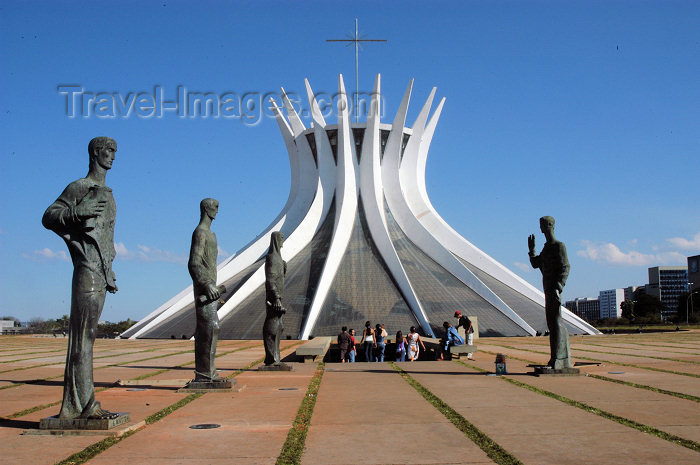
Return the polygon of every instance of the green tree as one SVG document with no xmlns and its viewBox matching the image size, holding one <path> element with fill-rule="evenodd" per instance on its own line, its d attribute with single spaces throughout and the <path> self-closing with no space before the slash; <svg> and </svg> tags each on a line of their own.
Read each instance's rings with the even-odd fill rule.
<svg viewBox="0 0 700 465">
<path fill-rule="evenodd" d="M 700 318 L 700 292 L 695 291 L 691 300 L 689 297 L 691 295 L 687 292 L 684 292 L 679 296 L 677 308 L 677 312 L 673 321 L 676 323 L 686 323 L 686 317 L 689 323 L 697 323 Z"/>
<path fill-rule="evenodd" d="M 635 317 L 634 310 L 635 302 L 630 300 L 625 300 L 620 303 L 621 313 L 621 317 L 627 319 L 631 322 L 634 321 L 634 315 Z"/>
<path fill-rule="evenodd" d="M 656 324 L 661 323 L 661 312 L 664 308 L 663 304 L 657 297 L 646 294 L 640 294 L 634 304 L 635 322 L 645 324 Z"/>
<path fill-rule="evenodd" d="M 106 322 L 98 325 L 98 335 L 112 338 L 117 336 L 135 324 L 136 322 L 129 318 L 118 323 Z"/>
<path fill-rule="evenodd" d="M 663 303 L 656 297 L 651 295 L 645 294 L 641 294 L 637 299 L 634 305 L 634 312 L 636 316 L 641 317 L 647 317 L 660 314 L 664 307 Z"/>
</svg>

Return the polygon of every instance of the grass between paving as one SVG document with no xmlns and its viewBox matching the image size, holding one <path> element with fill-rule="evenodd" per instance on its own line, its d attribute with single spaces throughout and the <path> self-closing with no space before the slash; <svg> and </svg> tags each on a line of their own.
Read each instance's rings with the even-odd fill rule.
<svg viewBox="0 0 700 465">
<path fill-rule="evenodd" d="M 319 363 L 307 389 L 306 393 L 297 413 L 296 417 L 288 433 L 287 437 L 275 464 L 277 465 L 299 465 L 304 450 L 307 433 L 315 405 L 321 381 L 325 368 L 325 363 Z"/>
<path fill-rule="evenodd" d="M 611 413 L 584 403 L 516 380 L 506 376 L 500 376 L 501 379 L 514 385 L 551 398 L 591 413 L 616 422 L 623 425 L 660 438 L 673 443 L 690 449 L 696 452 L 700 452 L 700 443 L 671 434 L 648 425 L 643 424 L 627 418 Z M 460 361 L 456 361 L 464 366 L 481 372 L 488 373 L 488 371 L 476 366 Z"/>
<path fill-rule="evenodd" d="M 700 397 L 674 391 L 667 390 L 647 385 L 640 384 L 608 377 L 601 375 L 586 373 L 585 376 L 601 380 L 615 383 L 646 390 L 683 399 L 684 399 L 696 402 L 700 402 Z M 539 362 L 534 361 L 509 355 L 508 358 L 534 364 L 538 364 Z M 488 351 L 482 350 L 479 352 L 496 355 L 494 354 L 496 353 Z"/>
<path fill-rule="evenodd" d="M 45 354 L 49 354 L 56 353 L 57 355 L 64 354 L 66 351 L 65 347 L 60 349 L 45 351 L 31 352 L 20 354 L 21 355 L 35 355 L 34 357 L 30 357 L 22 359 L 17 359 L 0 361 L 0 364 L 13 363 L 13 362 L 24 361 L 39 358 L 41 358 L 48 355 Z M 36 356 L 38 354 L 42 354 L 44 355 Z M 0 356 L 6 356 L 5 354 Z"/>
<path fill-rule="evenodd" d="M 66 354 L 66 346 L 60 347 L 62 348 L 51 350 L 46 351 L 26 352 L 19 355 L 31 355 L 44 354 L 44 355 L 25 358 L 23 359 L 17 359 L 0 361 L 0 364 L 14 363 L 14 362 L 30 360 L 39 358 L 43 358 L 47 356 L 46 354 L 56 353 L 57 355 Z M 124 353 L 124 355 L 130 353 L 136 353 L 148 351 L 153 351 L 147 348 L 151 347 L 155 350 L 161 346 L 156 346 L 148 345 L 146 349 L 129 352 Z M 117 350 L 112 348 L 108 348 L 105 350 Z M 5 356 L 7 355 L 1 354 L 0 356 Z"/>
<path fill-rule="evenodd" d="M 610 363 L 615 365 L 632 367 L 646 370 L 666 373 L 697 378 L 700 378 L 699 374 L 675 371 L 673 370 L 668 370 L 660 368 L 646 366 L 614 361 L 581 356 L 578 355 L 573 358 L 598 362 Z M 531 349 L 523 348 L 500 344 L 490 344 L 508 349 L 525 351 L 549 356 L 550 353 Z"/>
<path fill-rule="evenodd" d="M 499 465 L 510 465 L 523 464 L 518 459 L 502 447 L 442 400 L 413 378 L 405 371 L 393 362 L 389 362 L 393 369 L 398 372 L 405 381 L 410 385 L 471 440 L 486 453 L 489 458 Z"/>
<path fill-rule="evenodd" d="M 60 404 L 61 400 L 53 402 L 39 405 L 22 410 L 6 416 L 4 417 L 8 419 L 12 419 L 20 417 Z M 171 370 L 175 368 L 180 368 L 193 363 L 194 362 L 187 362 L 182 364 L 148 373 L 129 379 L 131 381 L 135 381 L 147 379 L 157 375 Z M 251 348 L 258 347 L 260 344 L 250 345 L 217 354 L 216 357 L 224 356 L 232 353 Z M 101 388 L 95 388 L 96 393 L 109 389 L 106 386 Z M 241 372 L 237 370 L 233 372 L 237 374 L 236 371 Z"/>
<path fill-rule="evenodd" d="M 635 345 L 645 347 L 645 348 L 654 347 L 669 349 L 674 349 L 679 348 L 688 349 L 692 347 L 682 347 L 670 345 L 658 344 L 654 344 L 650 343 L 648 344 L 624 341 L 619 341 L 619 342 L 630 345 Z M 585 346 L 589 346 L 600 347 L 610 349 L 621 349 L 634 350 L 634 348 L 627 347 L 623 346 L 606 344 L 596 344 L 588 342 L 585 342 Z M 684 352 L 671 350 L 666 352 L 662 351 L 658 351 L 661 353 L 673 353 L 686 355 L 690 356 L 695 355 L 700 355 L 700 352 Z M 575 343 L 578 344 L 584 344 L 584 343 Z"/>
<path fill-rule="evenodd" d="M 182 368 L 195 362 L 189 361 L 184 363 L 170 367 L 162 369 L 149 373 L 144 374 L 130 379 L 132 381 L 137 381 L 147 379 L 166 372 L 171 370 L 175 368 Z M 229 351 L 218 353 L 214 356 L 217 358 L 236 352 L 260 346 L 263 344 L 254 344 L 234 349 Z"/>
<path fill-rule="evenodd" d="M 46 366 L 55 365 L 62 362 L 49 362 L 41 364 L 14 368 L 7 370 L 0 371 L 0 374 L 10 372 L 19 371 Z M 93 360 L 105 358 L 116 357 L 120 356 L 146 352 L 152 352 L 158 349 L 155 348 L 151 348 L 153 349 L 148 349 L 131 352 L 127 352 L 119 354 L 102 355 L 97 357 L 93 357 Z"/>
<path fill-rule="evenodd" d="M 144 429 L 130 431 L 119 437 L 109 437 L 95 443 L 82 450 L 55 464 L 56 465 L 81 465 L 116 444 Z M 145 420 L 146 426 L 158 422 L 173 412 L 181 408 L 195 400 L 205 395 L 205 393 L 193 393 L 149 416 Z M 254 366 L 263 362 L 264 358 L 261 358 L 250 363 L 242 369 L 237 370 L 226 378 L 230 379 Z"/>
<path fill-rule="evenodd" d="M 628 386 L 636 388 L 648 390 L 654 392 L 688 400 L 696 402 L 700 402 L 700 397 L 654 387 L 617 379 L 595 374 L 586 374 L 586 376 L 593 378 L 611 382 Z"/>
<path fill-rule="evenodd" d="M 598 353 L 610 355 L 618 355 L 634 357 L 640 358 L 653 359 L 685 363 L 692 364 L 700 364 L 700 361 L 677 359 L 675 358 L 646 355 L 632 354 L 616 352 L 604 351 L 591 350 L 591 349 L 578 348 L 574 350 L 577 350 L 587 352 Z M 604 347 L 603 345 L 599 347 Z"/>
<path fill-rule="evenodd" d="M 144 428 L 130 431 L 119 437 L 109 437 L 91 445 L 84 449 L 55 464 L 56 465 L 81 465 L 114 445 L 135 434 Z M 171 413 L 204 395 L 204 393 L 193 393 L 151 415 L 145 419 L 146 426 L 155 423 L 159 421 Z M 261 358 L 250 363 L 243 368 L 235 370 L 225 378 L 231 379 L 243 372 L 263 362 L 265 358 Z M 222 355 L 257 346 L 257 344 L 236 349 L 219 354 Z M 300 341 L 295 344 L 289 345 L 285 350 L 304 342 Z M 184 351 L 177 353 L 191 352 L 189 351 Z"/>
<path fill-rule="evenodd" d="M 128 361 L 96 367 L 92 370 L 96 370 L 135 363 L 177 355 L 185 353 L 194 353 L 193 349 L 169 353 L 141 359 Z M 56 379 L 62 378 L 65 375 L 61 374 L 61 375 L 34 380 L 31 380 L 31 382 L 18 382 L 8 385 L 0 386 L 0 390 L 12 388 L 21 386 L 27 384 Z"/>
</svg>

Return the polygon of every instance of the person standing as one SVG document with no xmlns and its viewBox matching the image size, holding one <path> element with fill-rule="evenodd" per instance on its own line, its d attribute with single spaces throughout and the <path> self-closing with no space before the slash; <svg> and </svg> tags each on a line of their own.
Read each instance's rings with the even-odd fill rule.
<svg viewBox="0 0 700 465">
<path fill-rule="evenodd" d="M 377 362 L 384 362 L 386 344 L 385 343 L 385 338 L 387 335 L 386 331 L 383 328 L 381 324 L 377 324 L 375 330 L 376 343 L 375 345 L 376 349 L 375 360 Z"/>
<path fill-rule="evenodd" d="M 466 316 L 461 314 L 461 311 L 457 310 L 454 315 L 455 318 L 458 318 L 458 324 L 456 328 L 463 327 L 465 331 L 466 344 L 470 346 L 473 345 L 473 336 L 474 332 L 473 325 L 470 319 Z M 473 353 L 467 353 L 467 358 L 473 361 Z"/>
<path fill-rule="evenodd" d="M 351 363 L 355 363 L 356 357 L 356 349 L 355 330 L 350 328 L 349 332 L 351 339 L 351 343 L 348 350 L 348 361 Z"/>
<path fill-rule="evenodd" d="M 371 321 L 366 321 L 361 342 L 363 345 L 365 357 L 366 362 L 374 361 L 373 348 L 377 347 L 376 346 L 375 337 L 375 332 L 371 325 Z"/>
<path fill-rule="evenodd" d="M 117 149 L 116 141 L 108 137 L 95 137 L 88 143 L 89 169 L 87 176 L 70 183 L 54 203 L 46 209 L 42 219 L 43 226 L 59 235 L 67 244 L 74 268 L 73 272 L 68 343 L 64 380 L 63 399 L 59 415 L 59 419 L 116 419 L 120 414 L 104 410 L 95 398 L 93 371 L 93 348 L 97 332 L 97 325 L 104 306 L 106 292 L 116 293 L 118 289 L 112 263 L 116 254 L 113 240 L 116 212 L 116 206 L 111 189 L 106 186 L 106 174 L 112 167 Z"/>
<path fill-rule="evenodd" d="M 406 342 L 400 329 L 396 334 L 396 361 L 404 362 L 406 358 Z"/>
<path fill-rule="evenodd" d="M 337 340 L 340 351 L 340 355 L 341 363 L 345 363 L 349 347 L 351 343 L 351 337 L 347 330 L 347 326 L 343 326 L 340 334 L 338 335 Z"/>
<path fill-rule="evenodd" d="M 411 326 L 410 331 L 408 337 L 408 353 L 409 361 L 414 361 L 418 360 L 419 354 L 419 344 L 425 352 L 426 349 L 420 337 L 420 336 L 416 330 L 415 326 Z"/>
</svg>

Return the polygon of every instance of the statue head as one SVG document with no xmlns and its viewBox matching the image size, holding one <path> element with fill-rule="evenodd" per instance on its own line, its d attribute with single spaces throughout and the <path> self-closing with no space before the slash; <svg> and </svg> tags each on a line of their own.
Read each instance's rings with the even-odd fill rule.
<svg viewBox="0 0 700 465">
<path fill-rule="evenodd" d="M 553 231 L 554 229 L 555 223 L 555 219 L 551 216 L 544 216 L 540 218 L 540 228 L 543 233 L 546 233 L 547 230 Z"/>
<path fill-rule="evenodd" d="M 89 143 L 88 148 L 90 163 L 90 169 L 97 165 L 106 170 L 111 169 L 117 148 L 117 144 L 115 140 L 108 137 L 100 136 L 92 139 Z"/>
<path fill-rule="evenodd" d="M 213 220 L 217 216 L 219 204 L 218 200 L 211 198 L 204 198 L 200 203 L 200 213 L 202 218 L 206 215 Z"/>
<path fill-rule="evenodd" d="M 270 247 L 268 253 L 280 253 L 280 250 L 283 246 L 284 238 L 284 234 L 280 231 L 276 231 L 271 233 Z"/>
</svg>

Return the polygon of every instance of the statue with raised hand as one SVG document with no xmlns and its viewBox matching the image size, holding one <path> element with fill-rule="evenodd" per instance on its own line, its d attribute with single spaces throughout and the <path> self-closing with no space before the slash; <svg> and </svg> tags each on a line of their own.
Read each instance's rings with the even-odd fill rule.
<svg viewBox="0 0 700 465">
<path fill-rule="evenodd" d="M 571 368 L 569 344 L 569 335 L 561 315 L 561 293 L 566 282 L 570 268 L 565 244 L 555 238 L 554 233 L 555 219 L 550 216 L 545 216 L 540 219 L 540 228 L 546 239 L 546 243 L 538 256 L 535 250 L 535 234 L 528 236 L 528 243 L 530 262 L 533 268 L 539 268 L 543 277 L 543 288 L 545 296 L 545 308 L 550 340 L 550 358 L 548 365 L 553 369 L 560 369 Z"/>
<path fill-rule="evenodd" d="M 196 327 L 195 334 L 195 383 L 211 383 L 228 381 L 219 377 L 215 367 L 215 360 L 216 348 L 220 326 L 217 312 L 219 303 L 218 299 L 225 290 L 225 286 L 216 286 L 218 248 L 216 235 L 211 231 L 211 224 L 218 212 L 219 202 L 215 199 L 207 198 L 200 201 L 200 222 L 193 232 L 188 267 L 193 283 L 195 299 Z"/>
<path fill-rule="evenodd" d="M 106 292 L 115 293 L 117 289 L 112 263 L 116 254 L 113 240 L 116 211 L 116 206 L 111 189 L 105 185 L 107 171 L 111 169 L 117 149 L 116 141 L 108 137 L 96 137 L 88 144 L 89 160 L 89 171 L 86 177 L 78 179 L 67 186 L 59 197 L 45 212 L 42 219 L 42 224 L 63 238 L 68 247 L 74 268 L 73 272 L 68 346 L 64 377 L 64 388 L 62 405 L 58 418 L 62 420 L 86 419 L 113 420 L 121 414 L 107 411 L 96 401 L 93 376 L 93 349 L 98 323 L 104 304 Z"/>
<path fill-rule="evenodd" d="M 284 289 L 284 282 L 287 266 L 281 255 L 281 250 L 284 240 L 284 236 L 282 232 L 277 231 L 272 233 L 269 249 L 265 259 L 266 291 L 266 316 L 263 328 L 263 336 L 265 352 L 265 366 L 280 366 L 280 340 L 284 327 L 282 321 L 282 315 L 287 312 L 282 305 L 282 301 Z"/>
</svg>

